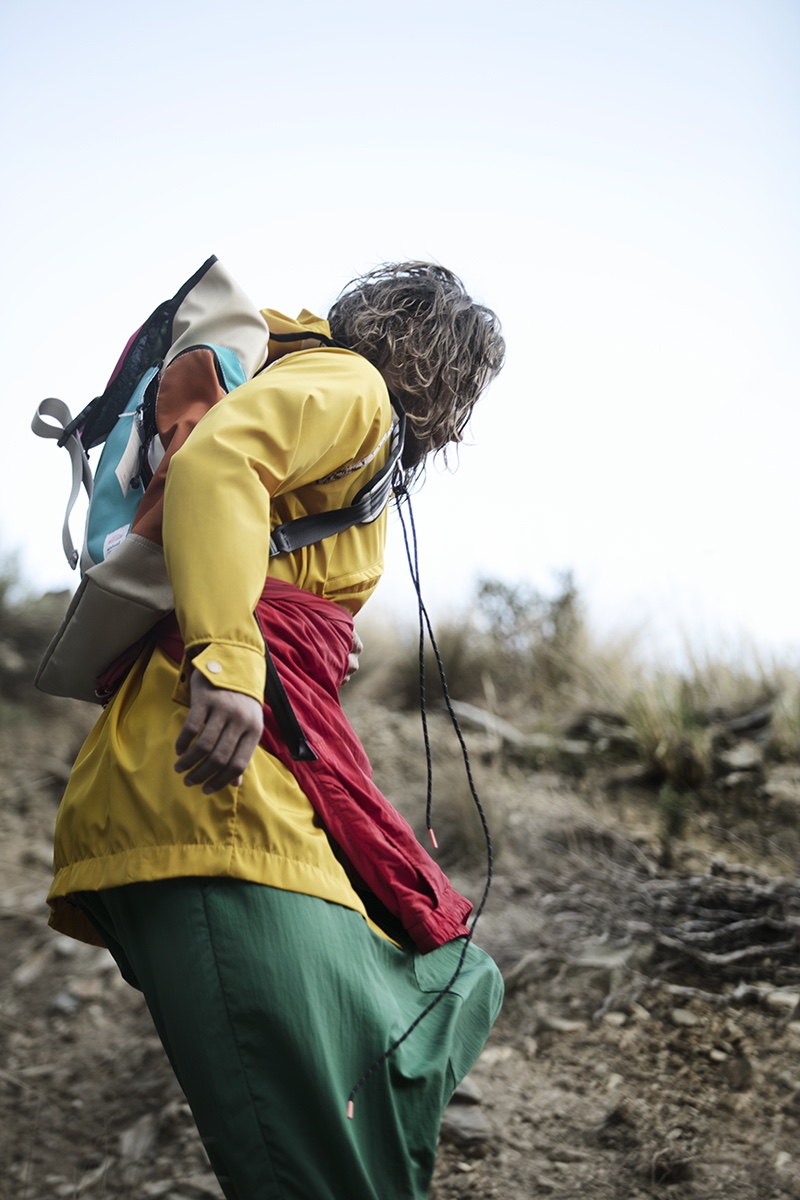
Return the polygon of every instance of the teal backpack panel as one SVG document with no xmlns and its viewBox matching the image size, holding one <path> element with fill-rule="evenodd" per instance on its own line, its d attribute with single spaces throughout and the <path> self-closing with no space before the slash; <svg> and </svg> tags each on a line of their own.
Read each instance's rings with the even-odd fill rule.
<svg viewBox="0 0 800 1200">
<path fill-rule="evenodd" d="M 237 355 L 231 350 L 226 347 L 216 346 L 207 347 L 214 351 L 221 374 L 226 392 L 230 392 L 244 383 L 247 378 L 243 367 Z"/>
<path fill-rule="evenodd" d="M 82 572 L 105 559 L 129 532 L 144 493 L 143 456 L 145 451 L 142 408 L 146 389 L 158 373 L 158 367 L 150 367 L 142 377 L 107 438 L 94 477 L 94 487 L 87 517 L 85 540 L 81 563 Z"/>
<path fill-rule="evenodd" d="M 159 366 L 152 366 L 142 375 L 130 398 L 107 437 L 94 476 L 94 485 L 87 518 L 86 531 L 81 563 L 82 573 L 104 560 L 129 533 L 151 474 L 147 467 L 146 421 L 144 416 L 145 398 L 150 383 L 159 373 Z M 214 353 L 219 377 L 226 394 L 246 382 L 246 373 L 236 354 L 226 347 L 201 345 L 190 349 L 209 349 Z"/>
</svg>

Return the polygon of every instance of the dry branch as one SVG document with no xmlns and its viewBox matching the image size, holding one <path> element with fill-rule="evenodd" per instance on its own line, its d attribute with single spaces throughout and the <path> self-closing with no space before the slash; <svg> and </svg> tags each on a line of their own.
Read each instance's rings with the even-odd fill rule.
<svg viewBox="0 0 800 1200">
<path fill-rule="evenodd" d="M 721 995 L 725 1003 L 759 994 L 755 982 L 772 988 L 800 984 L 800 881 L 788 877 L 772 878 L 739 864 L 730 868 L 714 862 L 711 874 L 668 879 L 653 876 L 653 866 L 640 849 L 618 834 L 611 838 L 584 825 L 550 840 L 551 849 L 559 853 L 561 869 L 558 887 L 543 898 L 554 950 L 560 940 L 567 956 L 574 951 L 576 937 L 597 944 L 652 946 L 652 972 L 674 987 L 693 983 L 701 970 L 708 995 Z"/>
</svg>

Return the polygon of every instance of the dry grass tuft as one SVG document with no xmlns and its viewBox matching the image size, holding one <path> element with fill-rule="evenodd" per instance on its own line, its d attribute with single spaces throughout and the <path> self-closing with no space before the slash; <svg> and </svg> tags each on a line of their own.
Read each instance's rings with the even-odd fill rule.
<svg viewBox="0 0 800 1200">
<path fill-rule="evenodd" d="M 771 727 L 763 737 L 767 756 L 781 761 L 800 759 L 800 674 L 795 666 L 768 661 L 750 646 L 733 647 L 715 656 L 687 647 L 683 667 L 655 665 L 641 657 L 635 636 L 600 642 L 589 629 L 582 602 L 569 575 L 563 575 L 549 597 L 527 585 L 481 580 L 468 611 L 441 624 L 437 634 L 452 697 L 483 707 L 513 723 L 523 732 L 556 732 L 574 727 L 585 714 L 603 714 L 622 721 L 635 735 L 640 761 L 657 777 L 682 793 L 702 788 L 713 776 L 715 750 L 724 729 L 759 708 L 771 711 Z M 417 637 L 407 631 L 374 634 L 371 628 L 364 634 L 367 647 L 363 685 L 373 701 L 391 708 L 410 709 L 419 705 Z M 426 652 L 427 700 L 432 708 L 442 697 L 432 654 Z M 377 664 L 368 665 L 378 642 Z"/>
</svg>

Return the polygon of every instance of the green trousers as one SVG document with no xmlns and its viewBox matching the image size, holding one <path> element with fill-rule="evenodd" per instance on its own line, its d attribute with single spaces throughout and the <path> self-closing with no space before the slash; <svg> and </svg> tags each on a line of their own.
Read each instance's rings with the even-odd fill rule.
<svg viewBox="0 0 800 1200">
<path fill-rule="evenodd" d="M 101 933 L 127 981 L 143 992 L 161 1039 L 189 1103 L 214 1170 L 228 1200 L 424 1200 L 435 1162 L 440 1118 L 454 1088 L 479 1055 L 502 1001 L 502 981 L 491 958 L 471 944 L 457 984 L 358 1089 L 352 1120 L 347 1117 L 347 1099 L 354 1085 L 421 1013 L 452 976 L 464 943 L 461 939 L 425 955 L 401 949 L 372 932 L 358 913 L 320 899 L 232 879 L 182 878 L 81 894 L 77 899 Z"/>
</svg>

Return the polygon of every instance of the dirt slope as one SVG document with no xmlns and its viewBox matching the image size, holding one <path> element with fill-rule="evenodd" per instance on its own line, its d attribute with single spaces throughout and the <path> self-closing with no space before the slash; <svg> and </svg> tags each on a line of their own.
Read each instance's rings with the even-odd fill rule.
<svg viewBox="0 0 800 1200">
<path fill-rule="evenodd" d="M 729 890 L 748 880 L 794 879 L 787 839 L 738 838 L 731 814 L 692 825 L 668 872 L 658 866 L 658 840 L 652 793 L 622 789 L 609 796 L 601 772 L 579 783 L 549 773 L 515 771 L 477 764 L 479 783 L 497 833 L 496 878 L 477 939 L 496 957 L 508 980 L 506 1005 L 488 1046 L 470 1078 L 471 1088 L 445 1122 L 433 1200 L 464 1197 L 524 1200 L 537 1196 L 607 1200 L 661 1196 L 676 1200 L 788 1200 L 800 1196 L 800 1035 L 790 974 L 778 977 L 768 955 L 749 968 L 737 1001 L 735 979 L 667 954 L 652 936 L 671 886 L 717 873 Z M 8 710 L 0 733 L 1 779 L 0 992 L 0 1196 L 5 1200 L 220 1197 L 185 1104 L 172 1077 L 139 996 L 121 982 L 108 955 L 49 933 L 43 903 L 49 876 L 49 836 L 65 771 L 88 719 L 81 707 L 65 706 L 29 718 Z M 418 720 L 356 702 L 352 714 L 374 761 L 378 783 L 413 816 L 425 795 Z M 437 719 L 432 725 L 442 797 L 436 829 L 459 886 L 479 897 L 483 875 L 480 845 L 468 816 L 456 757 Z M 745 864 L 738 874 L 725 864 Z"/>
</svg>

